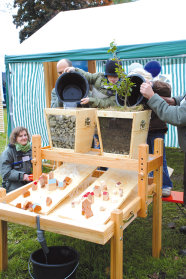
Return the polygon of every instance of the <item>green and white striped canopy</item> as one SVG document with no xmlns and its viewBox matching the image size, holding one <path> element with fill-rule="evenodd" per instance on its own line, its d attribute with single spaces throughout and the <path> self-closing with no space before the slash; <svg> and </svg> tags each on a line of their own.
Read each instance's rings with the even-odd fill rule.
<svg viewBox="0 0 186 279">
<path fill-rule="evenodd" d="M 147 62 L 153 59 L 158 60 L 162 66 L 162 74 L 167 74 L 171 76 L 172 88 L 172 92 L 173 96 L 182 95 L 186 90 L 185 78 L 186 66 L 186 33 L 185 0 L 169 1 L 171 0 L 139 0 L 139 1 L 114 5 L 71 11 L 61 12 L 25 41 L 12 53 L 7 54 L 5 57 L 7 80 L 7 84 L 9 127 L 9 134 L 13 127 L 20 125 L 27 126 L 31 134 L 39 133 L 42 137 L 43 145 L 48 145 L 48 139 L 43 111 L 46 105 L 45 100 L 45 91 L 43 66 L 42 62 L 57 61 L 62 58 L 67 58 L 73 61 L 97 60 L 97 71 L 102 71 L 104 61 L 112 56 L 107 51 L 111 42 L 114 40 L 117 45 L 117 56 L 123 60 L 123 65 L 127 72 L 129 65 L 134 62 L 138 62 L 144 65 Z M 166 146 L 178 147 L 177 134 L 174 127 L 170 126 L 166 139 Z"/>
</svg>

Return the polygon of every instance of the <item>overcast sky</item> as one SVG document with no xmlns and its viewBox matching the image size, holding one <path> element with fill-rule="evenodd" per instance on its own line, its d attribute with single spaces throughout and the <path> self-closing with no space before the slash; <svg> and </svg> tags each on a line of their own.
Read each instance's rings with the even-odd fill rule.
<svg viewBox="0 0 186 279">
<path fill-rule="evenodd" d="M 4 55 L 9 53 L 10 52 L 14 53 L 13 52 L 14 48 L 16 48 L 19 44 L 19 32 L 18 30 L 13 23 L 12 13 L 16 13 L 14 12 L 16 11 L 8 9 L 7 4 L 9 3 L 13 3 L 13 1 L 9 0 L 8 1 L 2 0 L 0 0 L 0 27 L 1 25 L 0 32 L 0 42 L 1 40 L 0 47 L 0 65 L 1 71 L 4 71 Z"/>
</svg>

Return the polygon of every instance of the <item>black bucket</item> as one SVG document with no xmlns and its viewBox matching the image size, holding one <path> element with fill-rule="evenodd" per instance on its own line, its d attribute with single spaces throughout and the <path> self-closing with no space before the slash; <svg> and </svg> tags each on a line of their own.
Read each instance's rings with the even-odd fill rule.
<svg viewBox="0 0 186 279">
<path fill-rule="evenodd" d="M 87 97 L 87 96 L 89 92 L 89 85 L 87 79 L 81 74 L 77 72 L 73 71 L 71 72 L 62 74 L 58 79 L 56 82 L 55 86 L 55 90 L 58 97 L 60 104 L 61 102 L 65 105 L 66 104 L 70 107 L 75 107 L 80 103 L 81 99 Z"/>
<path fill-rule="evenodd" d="M 47 256 L 47 264 L 46 262 L 46 258 L 44 254 L 42 249 L 37 250 L 31 254 L 29 264 L 29 271 L 31 278 L 38 279 L 76 279 L 75 275 L 77 267 L 79 263 L 79 255 L 77 251 L 70 247 L 64 246 L 52 246 L 50 247 L 49 248 L 49 253 Z M 32 262 L 33 270 L 33 277 L 30 271 L 30 262 Z"/>
<path fill-rule="evenodd" d="M 128 75 L 128 78 L 129 76 L 132 83 L 133 81 L 134 85 L 132 88 L 131 95 L 127 97 L 127 106 L 130 107 L 145 103 L 146 101 L 143 96 L 140 92 L 140 87 L 143 82 L 145 82 L 145 81 L 144 77 L 138 74 L 131 74 L 133 75 Z M 121 97 L 116 94 L 116 101 L 117 105 L 122 106 L 124 105 L 124 101 L 122 97 Z"/>
</svg>

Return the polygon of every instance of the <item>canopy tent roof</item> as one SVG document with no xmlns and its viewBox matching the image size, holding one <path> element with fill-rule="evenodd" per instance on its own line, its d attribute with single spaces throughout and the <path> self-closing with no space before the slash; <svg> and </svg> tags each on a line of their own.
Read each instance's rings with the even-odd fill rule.
<svg viewBox="0 0 186 279">
<path fill-rule="evenodd" d="M 128 3 L 71 11 L 61 12 L 21 44 L 13 53 L 6 55 L 5 59 L 6 63 L 10 62 L 33 61 L 56 61 L 62 57 L 74 60 L 93 60 L 106 59 L 111 56 L 107 52 L 111 41 L 115 40 L 118 47 L 118 56 L 124 59 L 150 57 L 159 57 L 181 55 L 186 54 L 186 33 L 185 0 L 158 0 L 154 1 L 150 0 L 140 0 L 140 1 Z"/>
</svg>

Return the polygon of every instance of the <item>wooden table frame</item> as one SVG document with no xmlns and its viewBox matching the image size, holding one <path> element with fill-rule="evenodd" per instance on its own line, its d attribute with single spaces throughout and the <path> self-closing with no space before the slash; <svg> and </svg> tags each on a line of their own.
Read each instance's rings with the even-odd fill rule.
<svg viewBox="0 0 186 279">
<path fill-rule="evenodd" d="M 50 231 L 56 233 L 104 245 L 110 240 L 111 241 L 110 260 L 110 279 L 123 279 L 123 231 L 132 221 L 138 217 L 146 217 L 149 203 L 153 202 L 153 219 L 152 242 L 152 256 L 159 259 L 161 248 L 162 205 L 162 179 L 163 157 L 163 139 L 155 139 L 154 154 L 149 154 L 149 149 L 147 144 L 143 144 L 139 146 L 139 159 L 117 158 L 102 155 L 73 153 L 54 151 L 49 147 L 41 148 L 41 138 L 38 134 L 32 137 L 33 157 L 33 172 L 34 180 L 38 179 L 42 171 L 42 159 L 52 160 L 66 162 L 73 162 L 98 166 L 108 167 L 138 171 L 138 193 L 132 193 L 122 205 L 119 209 L 115 210 L 111 213 L 111 219 L 104 225 L 98 225 L 96 229 L 92 225 L 80 225 L 77 221 L 64 219 L 49 214 L 48 216 L 40 215 L 40 226 L 42 230 Z M 11 206 L 8 202 L 11 196 L 15 193 L 17 194 L 20 189 L 8 194 L 0 199 L 0 271 L 6 270 L 8 265 L 7 228 L 7 222 L 11 222 L 36 228 L 36 214 L 32 212 L 28 212 Z M 149 183 L 148 173 L 154 170 L 154 179 Z"/>
</svg>

